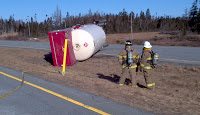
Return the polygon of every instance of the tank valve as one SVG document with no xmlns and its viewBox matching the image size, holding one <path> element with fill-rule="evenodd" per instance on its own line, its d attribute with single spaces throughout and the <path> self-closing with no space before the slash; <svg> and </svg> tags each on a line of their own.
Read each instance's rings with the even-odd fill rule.
<svg viewBox="0 0 200 115">
<path fill-rule="evenodd" d="M 78 51 L 80 49 L 80 45 L 79 44 L 75 44 L 74 49 L 74 50 Z"/>
</svg>

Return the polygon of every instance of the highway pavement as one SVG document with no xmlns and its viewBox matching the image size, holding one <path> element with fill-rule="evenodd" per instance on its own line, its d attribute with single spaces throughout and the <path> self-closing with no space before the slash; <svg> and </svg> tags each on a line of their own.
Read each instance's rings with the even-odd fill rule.
<svg viewBox="0 0 200 115">
<path fill-rule="evenodd" d="M 159 63 L 172 63 L 177 65 L 190 66 L 200 66 L 200 47 L 192 47 L 174 46 L 152 46 L 152 49 L 153 51 L 158 53 L 160 57 L 159 58 Z M 101 51 L 97 53 L 108 54 L 115 56 L 119 54 L 120 52 L 124 47 L 124 45 L 117 45 L 111 44 L 109 45 L 101 50 Z M 143 48 L 142 45 L 134 45 L 133 48 L 137 50 L 140 54 L 140 56 Z"/>
</svg>

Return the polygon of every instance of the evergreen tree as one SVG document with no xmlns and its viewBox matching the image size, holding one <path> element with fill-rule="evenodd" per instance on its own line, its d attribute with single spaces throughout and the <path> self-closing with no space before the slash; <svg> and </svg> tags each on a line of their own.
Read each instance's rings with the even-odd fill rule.
<svg viewBox="0 0 200 115">
<path fill-rule="evenodd" d="M 192 6 L 190 10 L 190 14 L 189 17 L 190 15 L 189 25 L 193 33 L 194 32 L 198 30 L 198 19 L 199 21 L 198 17 L 199 19 L 198 15 L 199 17 L 198 13 L 199 15 L 198 6 L 198 0 L 195 0 L 192 5 Z"/>
<path fill-rule="evenodd" d="M 139 14 L 133 12 L 127 13 L 128 12 L 124 9 L 117 14 L 108 13 L 108 14 L 102 12 L 100 13 L 97 11 L 93 13 L 90 8 L 88 12 L 88 13 L 84 15 L 80 13 L 76 16 L 72 15 L 68 12 L 66 13 L 64 19 L 61 14 L 61 10 L 60 10 L 57 5 L 55 13 L 54 11 L 51 17 L 46 15 L 46 19 L 42 22 L 37 22 L 37 14 L 30 18 L 30 22 L 28 19 L 24 22 L 19 20 L 15 20 L 13 15 L 10 16 L 9 19 L 4 19 L 0 18 L 0 34 L 12 32 L 17 32 L 21 34 L 23 36 L 29 36 L 29 27 L 30 29 L 31 37 L 36 37 L 41 36 L 48 35 L 48 32 L 56 29 L 69 28 L 77 24 L 86 24 L 91 23 L 96 20 L 105 22 L 106 20 L 106 25 L 104 26 L 104 30 L 108 33 L 130 33 L 131 29 L 131 22 L 130 24 L 131 15 L 132 13 L 133 21 L 132 29 L 133 27 L 133 32 L 154 31 L 174 31 L 179 30 L 183 32 L 183 35 L 187 30 L 191 29 L 193 32 L 197 32 L 200 33 L 200 17 L 199 0 L 194 0 L 194 1 L 190 10 L 185 12 L 185 14 L 181 17 L 173 18 L 169 16 L 164 16 L 158 17 L 150 14 L 150 9 L 147 9 L 146 12 L 141 11 Z"/>
</svg>

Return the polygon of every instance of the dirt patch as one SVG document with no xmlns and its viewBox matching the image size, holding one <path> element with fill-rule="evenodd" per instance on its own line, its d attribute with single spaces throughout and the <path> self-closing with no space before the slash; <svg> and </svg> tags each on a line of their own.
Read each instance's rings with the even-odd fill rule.
<svg viewBox="0 0 200 115">
<path fill-rule="evenodd" d="M 20 41 L 24 41 L 27 39 L 25 37 L 18 33 L 16 32 L 12 32 L 14 33 L 5 33 L 0 35 L 0 40 L 7 40 Z"/>
<path fill-rule="evenodd" d="M 147 40 L 151 40 L 149 39 L 156 37 L 154 36 L 161 37 L 169 37 L 172 35 L 166 34 L 160 34 L 160 32 L 144 32 L 140 33 L 133 33 L 133 37 L 134 43 L 140 45 L 141 43 L 139 42 L 134 41 L 136 40 L 140 40 L 138 41 L 142 40 L 141 41 Z M 124 43 L 125 40 L 130 39 L 131 41 L 131 33 L 123 33 L 119 34 L 107 34 L 106 36 L 107 40 L 106 43 L 109 44 L 120 44 Z"/>
<path fill-rule="evenodd" d="M 142 44 L 145 40 L 149 41 L 152 45 L 169 46 L 185 46 L 200 47 L 200 36 L 198 35 L 187 35 L 183 36 L 179 35 L 179 32 L 143 32 L 141 33 L 133 33 L 133 40 L 132 40 L 135 45 L 142 45 Z M 127 39 L 131 40 L 131 35 L 130 33 L 127 33 L 123 34 L 107 34 L 107 38 L 106 43 L 109 44 L 124 44 L 124 40 L 125 42 Z"/>
<path fill-rule="evenodd" d="M 33 74 L 37 75 L 43 79 L 79 89 L 96 95 L 104 97 L 111 100 L 130 105 L 130 106 L 153 112 L 159 114 L 200 114 L 200 75 L 200 67 L 188 67 L 176 66 L 168 64 L 163 64 L 162 67 L 156 68 L 154 71 L 154 76 L 156 83 L 156 91 L 151 91 L 144 88 L 145 84 L 144 79 L 141 72 L 137 75 L 138 82 L 141 87 L 137 88 L 133 88 L 128 85 L 126 86 L 120 86 L 117 84 L 119 80 L 121 73 L 121 68 L 118 62 L 116 57 L 111 57 L 103 55 L 96 55 L 91 58 L 87 60 L 82 62 L 78 62 L 72 66 L 66 68 L 67 72 L 64 77 L 59 73 L 54 73 L 48 72 L 44 73 L 38 72 L 34 72 Z M 63 69 L 59 67 L 54 67 L 51 63 L 51 59 L 49 59 L 49 52 L 39 51 L 26 50 L 20 49 L 6 48 L 0 47 L 0 65 L 6 67 L 16 69 L 21 71 L 34 70 L 42 70 L 46 71 L 49 70 L 60 71 Z"/>
</svg>

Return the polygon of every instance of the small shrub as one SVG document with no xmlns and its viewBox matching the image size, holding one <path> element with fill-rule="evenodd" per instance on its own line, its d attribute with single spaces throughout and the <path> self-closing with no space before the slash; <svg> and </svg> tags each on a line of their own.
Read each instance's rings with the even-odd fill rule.
<svg viewBox="0 0 200 115">
<path fill-rule="evenodd" d="M 175 39 L 175 37 L 169 37 L 170 40 Z"/>
<path fill-rule="evenodd" d="M 117 44 L 121 44 L 121 43 L 118 39 L 116 42 Z"/>
<path fill-rule="evenodd" d="M 196 36 L 188 36 L 187 35 L 186 40 L 191 41 L 200 41 L 200 38 Z"/>
</svg>

